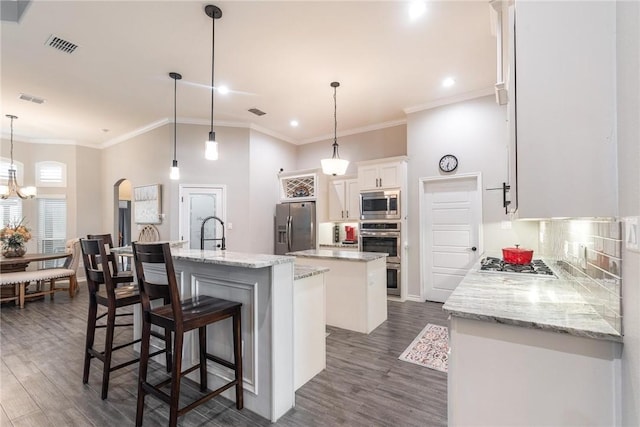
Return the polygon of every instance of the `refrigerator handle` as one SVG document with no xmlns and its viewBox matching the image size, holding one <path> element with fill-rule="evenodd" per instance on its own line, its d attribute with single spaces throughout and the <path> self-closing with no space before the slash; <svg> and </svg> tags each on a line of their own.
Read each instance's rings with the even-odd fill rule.
<svg viewBox="0 0 640 427">
<path fill-rule="evenodd" d="M 288 215 L 287 220 L 287 243 L 288 251 L 291 251 L 292 241 L 292 221 L 293 217 Z"/>
</svg>

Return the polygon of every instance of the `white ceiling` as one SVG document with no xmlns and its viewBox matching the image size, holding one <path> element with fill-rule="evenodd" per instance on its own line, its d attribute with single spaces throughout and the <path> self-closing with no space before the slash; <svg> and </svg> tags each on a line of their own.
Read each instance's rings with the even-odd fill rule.
<svg viewBox="0 0 640 427">
<path fill-rule="evenodd" d="M 414 22 L 408 18 L 409 1 L 229 1 L 212 3 L 222 8 L 223 17 L 215 22 L 215 85 L 227 85 L 233 92 L 215 97 L 215 122 L 221 124 L 250 124 L 294 143 L 307 143 L 333 135 L 333 91 L 329 82 L 338 81 L 338 134 L 405 120 L 406 111 L 492 88 L 495 82 L 496 57 L 488 1 L 427 1 L 427 12 Z M 2 134 L 6 136 L 9 128 L 5 113 L 20 116 L 14 124 L 15 139 L 37 142 L 57 141 L 93 146 L 107 146 L 141 130 L 173 119 L 173 81 L 167 74 L 173 71 L 184 75 L 178 86 L 178 121 L 208 124 L 210 112 L 211 46 L 212 20 L 203 12 L 207 2 L 180 1 L 32 1 L 19 23 L 1 22 L 1 86 Z M 44 44 L 52 34 L 81 46 L 72 54 L 62 53 Z M 41 105 L 17 99 L 21 92 L 47 100 Z M 440 82 L 449 75 L 456 79 L 454 87 L 444 88 Z M 255 106 L 268 114 L 258 117 L 246 111 Z M 288 125 L 292 118 L 301 123 L 296 129 Z"/>
</svg>

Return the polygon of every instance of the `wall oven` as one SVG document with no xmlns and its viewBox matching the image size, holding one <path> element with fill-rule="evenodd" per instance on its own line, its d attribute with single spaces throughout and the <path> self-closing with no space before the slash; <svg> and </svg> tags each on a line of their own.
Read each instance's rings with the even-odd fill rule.
<svg viewBox="0 0 640 427">
<path fill-rule="evenodd" d="M 400 204 L 400 190 L 388 190 L 384 191 L 380 191 L 360 192 L 360 211 L 362 220 L 401 219 Z"/>
<path fill-rule="evenodd" d="M 360 250 L 366 252 L 377 252 L 390 254 L 387 258 L 387 293 L 391 295 L 396 295 L 400 296 L 401 292 L 401 271 L 400 267 L 401 257 L 401 239 L 400 222 L 386 222 L 382 223 L 372 222 L 362 222 L 360 225 Z"/>
</svg>

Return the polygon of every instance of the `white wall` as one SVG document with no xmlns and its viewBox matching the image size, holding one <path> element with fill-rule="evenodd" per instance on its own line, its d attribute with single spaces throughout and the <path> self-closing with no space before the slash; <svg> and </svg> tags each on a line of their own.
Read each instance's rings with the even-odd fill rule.
<svg viewBox="0 0 640 427">
<path fill-rule="evenodd" d="M 421 297 L 419 238 L 419 179 L 425 177 L 441 176 L 437 163 L 444 154 L 452 153 L 458 157 L 459 165 L 454 175 L 475 172 L 482 172 L 483 188 L 501 187 L 502 183 L 507 180 L 507 159 L 508 133 L 505 107 L 497 105 L 492 95 L 480 98 L 452 104 L 410 114 L 407 119 L 407 153 L 409 157 L 408 172 L 408 200 L 404 200 L 408 207 L 409 283 L 408 293 L 409 297 L 417 298 Z M 518 243 L 525 247 L 537 250 L 537 240 L 538 222 L 513 221 L 511 230 L 502 229 L 501 222 L 508 219 L 502 206 L 502 191 L 484 191 L 483 192 L 484 251 L 495 250 Z"/>
<path fill-rule="evenodd" d="M 640 3 L 633 1 L 617 1 L 617 128 L 618 150 L 619 214 L 622 218 L 629 216 L 640 216 L 640 81 Z M 640 253 L 623 249 L 623 272 L 622 291 L 624 344 L 622 358 L 622 411 L 620 424 L 624 426 L 640 426 Z"/>
<path fill-rule="evenodd" d="M 172 137 L 174 125 L 167 125 L 122 143 L 104 149 L 102 157 L 103 172 L 102 225 L 104 232 L 113 232 L 113 184 L 123 178 L 129 179 L 133 187 L 152 184 L 162 184 L 162 212 L 166 215 L 163 223 L 158 226 L 161 240 L 178 240 L 179 222 L 179 184 L 198 184 L 225 185 L 227 190 L 226 206 L 227 222 L 232 222 L 235 227 L 227 232 L 227 246 L 230 251 L 250 251 L 252 247 L 251 238 L 249 207 L 249 130 L 245 128 L 216 127 L 216 138 L 219 144 L 219 161 L 209 161 L 204 158 L 204 142 L 208 135 L 208 126 L 178 124 L 177 132 L 178 139 L 177 156 L 181 177 L 179 181 L 170 181 L 169 174 L 173 152 Z M 135 239 L 139 230 L 133 223 L 132 232 Z"/>
<path fill-rule="evenodd" d="M 250 180 L 250 198 L 248 206 L 250 217 L 250 228 L 252 243 L 251 252 L 268 253 L 274 253 L 274 224 L 275 206 L 279 201 L 279 184 L 278 173 L 280 169 L 291 170 L 295 169 L 296 153 L 296 147 L 292 145 L 262 133 L 252 130 L 250 134 L 250 164 L 249 168 Z"/>
</svg>

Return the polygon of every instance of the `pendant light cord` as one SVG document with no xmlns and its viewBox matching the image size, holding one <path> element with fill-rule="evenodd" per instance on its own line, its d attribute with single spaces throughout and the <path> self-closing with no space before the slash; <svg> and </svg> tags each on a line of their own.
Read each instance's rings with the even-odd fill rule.
<svg viewBox="0 0 640 427">
<path fill-rule="evenodd" d="M 215 58 L 214 54 L 215 38 L 215 17 L 212 16 L 212 52 L 211 83 L 211 106 L 210 129 L 210 133 L 213 133 L 213 124 L 214 102 L 214 62 Z"/>
<path fill-rule="evenodd" d="M 334 102 L 334 137 L 333 150 L 333 154 L 332 158 L 339 158 L 338 152 L 337 133 L 337 97 L 336 99 L 337 86 L 334 86 L 334 96 L 333 94 Z"/>
<path fill-rule="evenodd" d="M 14 116 L 10 116 L 11 121 L 10 122 L 10 151 L 11 163 L 10 168 L 13 168 L 13 124 Z"/>
<path fill-rule="evenodd" d="M 177 153 L 177 147 L 176 149 L 177 143 L 177 78 L 174 78 L 174 155 L 173 160 L 176 161 Z"/>
</svg>

